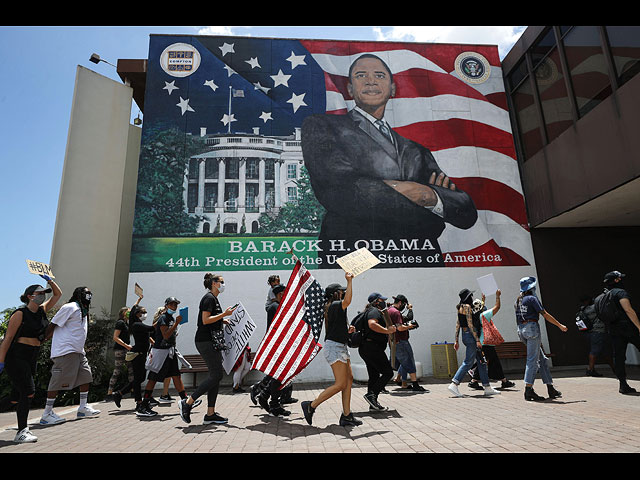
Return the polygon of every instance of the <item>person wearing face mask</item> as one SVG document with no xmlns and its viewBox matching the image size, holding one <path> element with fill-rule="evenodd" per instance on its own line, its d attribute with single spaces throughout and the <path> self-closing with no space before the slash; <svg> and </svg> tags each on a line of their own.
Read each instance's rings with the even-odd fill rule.
<svg viewBox="0 0 640 480">
<path fill-rule="evenodd" d="M 77 418 L 92 417 L 98 415 L 100 411 L 92 408 L 87 402 L 90 384 L 93 380 L 91 368 L 87 359 L 84 348 L 87 336 L 89 316 L 89 311 L 92 295 L 91 291 L 85 286 L 75 288 L 68 303 L 64 304 L 52 319 L 51 324 L 53 331 L 51 346 L 51 358 L 53 362 L 47 396 L 45 409 L 40 421 L 40 425 L 52 425 L 62 423 L 66 420 L 54 413 L 53 408 L 59 390 L 72 390 L 79 386 L 80 394 L 80 404 L 76 414 Z"/>
<path fill-rule="evenodd" d="M 17 398 L 16 410 L 18 429 L 14 441 L 18 443 L 34 443 L 38 438 L 30 432 L 27 423 L 31 402 L 35 393 L 34 379 L 41 343 L 46 340 L 49 322 L 45 313 L 53 308 L 61 296 L 62 292 L 55 282 L 47 276 L 43 276 L 51 288 L 44 288 L 39 285 L 32 285 L 28 287 L 20 298 L 24 305 L 16 310 L 10 317 L 4 340 L 0 345 L 0 372 L 6 370 Z M 54 293 L 50 299 L 46 300 L 46 293 Z"/>
<path fill-rule="evenodd" d="M 133 374 L 133 378 L 132 382 L 113 394 L 113 399 L 119 409 L 123 395 L 133 389 L 136 404 L 135 413 L 137 417 L 149 417 L 157 415 L 157 412 L 153 411 L 150 406 L 143 404 L 141 384 L 145 380 L 146 372 L 145 365 L 146 355 L 150 346 L 150 338 L 155 330 L 153 326 L 144 323 L 147 317 L 147 311 L 137 303 L 130 309 L 129 316 L 128 330 L 133 338 L 134 342 L 126 354 L 129 360 Z"/>
<path fill-rule="evenodd" d="M 515 312 L 519 339 L 527 346 L 527 355 L 524 379 L 525 383 L 524 399 L 528 401 L 540 401 L 545 399 L 535 393 L 533 386 L 536 374 L 540 371 L 543 383 L 547 385 L 549 399 L 554 399 L 563 396 L 554 387 L 547 357 L 543 353 L 541 346 L 542 341 L 540 327 L 538 322 L 540 315 L 548 322 L 558 327 L 561 331 L 566 332 L 568 329 L 545 310 L 536 294 L 537 281 L 535 277 L 525 277 L 520 280 L 520 293 L 515 304 Z"/>
<path fill-rule="evenodd" d="M 365 327 L 365 338 L 357 351 L 365 363 L 369 377 L 367 392 L 364 396 L 365 401 L 370 405 L 370 411 L 384 411 L 389 409 L 379 404 L 378 397 L 389 381 L 393 376 L 393 370 L 390 362 L 385 352 L 390 336 L 398 330 L 394 324 L 387 327 L 384 315 L 388 315 L 386 303 L 386 298 L 379 293 L 375 292 L 369 294 Z"/>
<path fill-rule="evenodd" d="M 182 319 L 181 315 L 174 316 L 177 312 L 180 301 L 174 297 L 168 297 L 165 301 L 165 310 L 159 317 L 154 326 L 153 339 L 153 345 L 145 365 L 149 371 L 147 383 L 145 387 L 141 409 L 149 410 L 153 391 L 157 382 L 162 382 L 167 378 L 171 378 L 176 389 L 182 400 L 186 398 L 185 388 L 181 378 L 176 347 L 176 331 Z"/>
<path fill-rule="evenodd" d="M 223 332 L 222 331 L 224 319 L 232 314 L 236 306 L 230 307 L 223 311 L 218 300 L 219 294 L 223 293 L 225 288 L 224 277 L 208 273 L 204 277 L 204 286 L 207 291 L 200 301 L 195 340 L 196 348 L 207 365 L 209 377 L 201 383 L 191 395 L 181 400 L 178 405 L 181 417 L 186 424 L 191 422 L 191 410 L 201 395 L 207 394 L 207 411 L 202 424 L 225 424 L 229 420 L 218 413 L 215 407 L 218 394 L 219 384 L 224 375 L 222 353 L 224 346 Z"/>
<path fill-rule="evenodd" d="M 413 351 L 409 339 L 409 330 L 417 328 L 417 324 L 413 321 L 413 314 L 412 307 L 405 295 L 400 294 L 393 297 L 394 302 L 388 309 L 389 315 L 397 330 L 394 341 L 396 342 L 396 357 L 398 375 L 401 379 L 401 387 L 413 391 L 422 392 L 426 392 L 426 389 L 419 385 L 416 375 L 416 366 Z M 406 308 L 408 310 L 405 318 L 401 312 Z M 411 384 L 407 387 L 407 375 L 411 379 Z"/>
</svg>

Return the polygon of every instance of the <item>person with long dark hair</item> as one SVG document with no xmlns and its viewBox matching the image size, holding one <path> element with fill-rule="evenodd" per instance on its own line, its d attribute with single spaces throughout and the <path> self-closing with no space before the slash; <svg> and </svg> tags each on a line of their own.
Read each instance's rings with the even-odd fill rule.
<svg viewBox="0 0 640 480">
<path fill-rule="evenodd" d="M 90 384 L 93 380 L 92 371 L 86 356 L 84 348 L 88 332 L 89 310 L 92 297 L 92 292 L 85 285 L 74 289 L 72 296 L 67 303 L 62 306 L 51 321 L 53 332 L 51 347 L 51 357 L 53 361 L 45 408 L 40 421 L 40 425 L 53 425 L 67 421 L 54 413 L 53 408 L 59 390 L 72 390 L 79 386 L 80 394 L 80 403 L 76 414 L 77 418 L 93 417 L 101 412 L 87 404 Z"/>
<path fill-rule="evenodd" d="M 475 322 L 472 314 L 473 296 L 473 292 L 467 289 L 464 289 L 459 292 L 460 301 L 456 307 L 457 313 L 457 317 L 454 348 L 457 352 L 459 348 L 459 342 L 460 330 L 462 330 L 462 341 L 466 348 L 464 361 L 455 374 L 448 388 L 456 397 L 465 397 L 458 388 L 462 380 L 477 359 L 477 365 L 484 391 L 485 396 L 493 395 L 501 393 L 492 388 L 489 381 L 486 362 L 482 353 L 482 347 L 479 336 L 482 328 L 478 318 Z"/>
<path fill-rule="evenodd" d="M 547 385 L 549 399 L 559 398 L 563 395 L 555 389 L 549 366 L 549 361 L 542 350 L 542 341 L 539 320 L 540 314 L 548 322 L 558 327 L 561 331 L 566 332 L 568 329 L 545 310 L 536 294 L 537 281 L 535 277 L 525 277 L 520 280 L 520 292 L 515 304 L 515 312 L 519 338 L 527 346 L 527 357 L 524 377 L 525 385 L 524 399 L 528 401 L 540 401 L 545 399 L 535 393 L 532 385 L 539 370 L 543 383 Z"/>
<path fill-rule="evenodd" d="M 348 334 L 354 331 L 355 327 L 348 325 L 347 314 L 347 308 L 350 304 L 352 299 L 352 286 L 353 274 L 346 272 L 345 277 L 347 283 L 346 287 L 336 284 L 329 285 L 325 290 L 325 315 L 326 333 L 324 347 L 325 357 L 331 368 L 335 379 L 334 384 L 324 390 L 312 401 L 305 401 L 301 403 L 302 410 L 307 423 L 311 425 L 313 415 L 318 406 L 336 394 L 341 392 L 342 412 L 339 421 L 340 426 L 356 426 L 363 423 L 354 417 L 350 407 L 353 377 L 348 346 Z"/>
<path fill-rule="evenodd" d="M 204 418 L 203 424 L 222 424 L 227 423 L 228 419 L 219 414 L 216 410 L 216 402 L 220 383 L 224 374 L 222 363 L 222 356 L 223 342 L 222 331 L 224 319 L 233 313 L 236 307 L 230 307 L 223 311 L 217 297 L 225 290 L 224 278 L 220 275 L 208 273 L 204 277 L 204 286 L 207 291 L 200 301 L 195 340 L 195 346 L 205 362 L 208 368 L 209 377 L 200 384 L 192 394 L 178 403 L 181 417 L 187 424 L 191 422 L 190 413 L 195 401 L 202 395 L 207 394 L 207 413 Z"/>
<path fill-rule="evenodd" d="M 15 437 L 14 441 L 18 443 L 32 443 L 37 441 L 37 437 L 31 433 L 28 427 L 27 420 L 32 400 L 35 393 L 34 377 L 36 373 L 37 363 L 42 343 L 47 337 L 49 322 L 46 315 L 56 304 L 63 293 L 55 282 L 47 276 L 42 276 L 47 282 L 50 288 L 45 288 L 39 285 L 30 285 L 19 299 L 25 304 L 16 310 L 10 317 L 4 339 L 0 345 L 0 373 L 4 369 L 9 377 L 14 391 L 17 395 L 16 413 L 18 425 L 18 431 Z M 47 301 L 46 293 L 54 293 Z"/>
</svg>

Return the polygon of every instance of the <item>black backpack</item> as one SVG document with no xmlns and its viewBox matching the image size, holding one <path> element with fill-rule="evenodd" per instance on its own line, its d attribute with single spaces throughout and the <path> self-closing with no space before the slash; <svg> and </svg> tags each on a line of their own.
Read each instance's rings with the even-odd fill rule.
<svg viewBox="0 0 640 480">
<path fill-rule="evenodd" d="M 576 325 L 579 331 L 583 333 L 589 333 L 593 328 L 594 323 L 597 318 L 595 307 L 593 304 L 586 306 L 581 308 L 576 314 Z"/>
<path fill-rule="evenodd" d="M 614 299 L 612 294 L 612 290 L 607 290 L 595 298 L 594 303 L 596 314 L 603 322 L 608 329 L 610 325 L 615 323 L 620 319 L 619 315 L 621 308 Z"/>
<path fill-rule="evenodd" d="M 355 332 L 349 334 L 348 342 L 348 346 L 352 348 L 358 348 L 362 343 L 366 337 L 367 314 L 368 310 L 364 310 L 356 315 L 351 322 L 351 325 L 355 327 Z"/>
</svg>

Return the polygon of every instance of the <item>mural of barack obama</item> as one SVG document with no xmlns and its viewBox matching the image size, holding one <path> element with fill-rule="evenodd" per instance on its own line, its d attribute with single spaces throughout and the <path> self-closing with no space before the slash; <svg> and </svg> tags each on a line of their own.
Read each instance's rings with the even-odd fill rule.
<svg viewBox="0 0 640 480">
<path fill-rule="evenodd" d="M 442 259 L 438 238 L 444 229 L 445 222 L 461 229 L 469 229 L 477 221 L 477 211 L 469 195 L 457 188 L 439 167 L 428 149 L 395 133 L 384 119 L 387 102 L 395 93 L 396 88 L 390 68 L 378 57 L 364 53 L 350 65 L 348 91 L 355 102 L 355 108 L 343 115 L 318 114 L 307 117 L 302 125 L 302 148 L 304 160 L 315 195 L 327 211 L 322 223 L 320 235 L 321 257 L 335 254 L 339 257 L 362 246 L 385 245 L 385 260 L 379 267 L 442 266 Z M 403 264 L 386 261 L 390 256 L 422 260 Z M 331 246 L 343 245 L 349 251 L 331 251 Z"/>
</svg>

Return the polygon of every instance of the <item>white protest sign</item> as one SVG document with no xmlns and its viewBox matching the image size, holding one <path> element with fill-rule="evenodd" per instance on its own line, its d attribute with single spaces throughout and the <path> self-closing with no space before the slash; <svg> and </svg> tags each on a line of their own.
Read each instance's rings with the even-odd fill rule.
<svg viewBox="0 0 640 480">
<path fill-rule="evenodd" d="M 360 274 L 382 262 L 376 257 L 366 248 L 361 248 L 336 260 L 337 262 L 342 268 L 346 272 L 352 273 L 355 277 Z"/>
<path fill-rule="evenodd" d="M 223 364 L 226 373 L 229 375 L 233 367 L 247 345 L 249 340 L 256 328 L 256 325 L 244 308 L 244 306 L 240 303 L 231 316 L 227 317 L 228 324 L 224 324 L 223 329 L 225 343 L 228 349 L 222 352 Z"/>
<path fill-rule="evenodd" d="M 41 262 L 34 261 L 26 259 L 26 262 L 30 273 L 40 275 L 46 275 L 51 278 L 55 278 L 52 273 L 50 266 Z"/>
<path fill-rule="evenodd" d="M 498 288 L 497 284 L 492 273 L 484 276 L 477 278 L 478 285 L 485 296 L 494 295 Z"/>
</svg>

